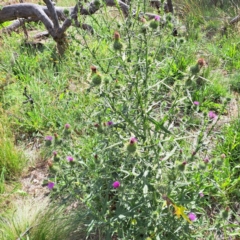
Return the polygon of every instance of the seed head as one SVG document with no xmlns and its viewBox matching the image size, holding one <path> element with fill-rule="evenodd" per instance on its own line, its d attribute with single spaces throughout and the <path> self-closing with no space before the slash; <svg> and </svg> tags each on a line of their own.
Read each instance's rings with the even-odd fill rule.
<svg viewBox="0 0 240 240">
<path fill-rule="evenodd" d="M 140 20 L 140 22 L 145 23 L 148 21 L 143 17 L 141 17 Z"/>
<path fill-rule="evenodd" d="M 199 58 L 201 59 L 198 59 L 197 63 L 200 67 L 201 68 L 204 66 L 206 66 L 206 62 L 203 58 Z"/>
<path fill-rule="evenodd" d="M 221 158 L 224 159 L 226 158 L 226 155 L 225 154 L 221 154 Z"/>
<path fill-rule="evenodd" d="M 92 73 L 97 73 L 97 68 L 95 66 L 91 66 Z"/>
<path fill-rule="evenodd" d="M 206 156 L 203 160 L 206 164 L 209 163 L 209 158 L 207 157 Z"/>
<path fill-rule="evenodd" d="M 114 38 L 115 40 L 119 40 L 120 39 L 120 35 L 119 32 L 115 31 L 114 34 Z"/>
</svg>

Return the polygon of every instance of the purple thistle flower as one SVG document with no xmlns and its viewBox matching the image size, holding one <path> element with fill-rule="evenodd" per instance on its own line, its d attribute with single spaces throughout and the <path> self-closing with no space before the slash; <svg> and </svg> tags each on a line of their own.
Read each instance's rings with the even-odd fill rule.
<svg viewBox="0 0 240 240">
<path fill-rule="evenodd" d="M 48 187 L 51 191 L 52 190 L 55 184 L 54 182 L 50 182 L 48 183 Z"/>
<path fill-rule="evenodd" d="M 209 158 L 207 157 L 206 156 L 203 160 L 206 164 L 209 163 Z"/>
<path fill-rule="evenodd" d="M 57 155 L 57 151 L 53 151 L 53 155 L 56 156 Z"/>
<path fill-rule="evenodd" d="M 45 139 L 47 141 L 52 141 L 53 139 L 53 137 L 51 136 L 46 136 Z"/>
<path fill-rule="evenodd" d="M 195 221 L 197 218 L 195 214 L 196 213 L 192 213 L 192 212 L 188 214 L 188 216 L 191 221 Z"/>
<path fill-rule="evenodd" d="M 53 138 L 52 136 L 46 136 L 45 139 L 45 146 L 47 147 L 51 146 Z"/>
<path fill-rule="evenodd" d="M 154 21 L 160 21 L 160 16 L 158 15 L 156 15 L 154 19 L 156 20 Z"/>
<path fill-rule="evenodd" d="M 202 192 L 200 192 L 199 195 L 201 198 L 204 197 L 204 193 Z"/>
<path fill-rule="evenodd" d="M 210 119 L 215 119 L 217 117 L 217 113 L 216 115 L 213 111 L 209 111 L 208 115 Z"/>
<path fill-rule="evenodd" d="M 67 123 L 66 125 L 65 123 L 65 129 L 69 129 L 71 126 L 71 125 Z"/>
<path fill-rule="evenodd" d="M 137 143 L 137 138 L 135 137 L 131 137 L 130 140 L 130 144 L 132 145 Z"/>
<path fill-rule="evenodd" d="M 198 101 L 194 101 L 193 104 L 197 106 L 199 105 L 199 102 Z"/>
<path fill-rule="evenodd" d="M 112 126 L 113 124 L 113 122 L 112 121 L 108 121 L 107 124 L 107 126 Z"/>
<path fill-rule="evenodd" d="M 116 189 L 120 187 L 120 182 L 119 181 L 115 181 L 112 185 L 114 189 L 115 188 Z"/>
<path fill-rule="evenodd" d="M 73 162 L 74 158 L 71 156 L 67 156 L 67 161 L 69 162 Z"/>
</svg>

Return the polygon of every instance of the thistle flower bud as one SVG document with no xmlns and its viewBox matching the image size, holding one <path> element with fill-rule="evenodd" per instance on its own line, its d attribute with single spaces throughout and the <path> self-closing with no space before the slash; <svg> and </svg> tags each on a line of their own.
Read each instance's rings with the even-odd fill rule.
<svg viewBox="0 0 240 240">
<path fill-rule="evenodd" d="M 203 58 L 199 58 L 197 62 L 197 63 L 200 67 L 201 68 L 204 66 L 206 66 L 206 62 Z"/>
<path fill-rule="evenodd" d="M 159 27 L 158 21 L 154 20 L 153 19 L 150 23 L 149 27 L 150 25 L 150 29 L 151 27 L 153 30 L 157 29 L 158 25 Z"/>
<path fill-rule="evenodd" d="M 60 160 L 61 159 L 57 156 L 57 152 L 55 151 L 53 151 L 53 160 L 56 162 Z"/>
<path fill-rule="evenodd" d="M 127 151 L 130 153 L 134 153 L 137 149 L 137 139 L 135 137 L 131 137 L 129 142 L 127 146 Z"/>
<path fill-rule="evenodd" d="M 119 32 L 115 31 L 114 34 L 114 42 L 113 46 L 114 50 L 118 51 L 122 49 L 123 47 L 123 45 L 120 41 L 120 36 Z"/>
<path fill-rule="evenodd" d="M 178 165 L 178 169 L 181 171 L 184 171 L 186 167 L 187 163 L 187 161 L 183 161 L 182 163 Z"/>
<path fill-rule="evenodd" d="M 72 126 L 70 124 L 66 123 L 64 127 L 63 135 L 66 136 L 68 136 L 71 132 L 70 127 Z"/>
<path fill-rule="evenodd" d="M 102 79 L 101 75 L 97 72 L 97 68 L 95 66 L 91 66 L 92 74 L 91 80 L 92 80 L 93 85 L 100 85 L 102 80 Z"/>
<path fill-rule="evenodd" d="M 119 40 L 115 40 L 113 46 L 114 50 L 119 51 L 123 48 L 123 45 Z"/>
<path fill-rule="evenodd" d="M 96 130 L 100 133 L 103 133 L 104 132 L 103 128 L 100 124 L 97 123 L 93 125 L 98 129 Z"/>
<path fill-rule="evenodd" d="M 93 74 L 96 73 L 97 73 L 97 68 L 95 66 L 91 66 L 91 69 Z"/>
<path fill-rule="evenodd" d="M 120 36 L 119 32 L 115 31 L 114 34 L 114 38 L 115 42 L 116 40 L 120 40 Z"/>
<path fill-rule="evenodd" d="M 54 142 L 55 145 L 59 145 L 63 142 L 62 141 L 59 137 L 57 133 L 54 133 L 54 139 L 55 137 Z"/>
<path fill-rule="evenodd" d="M 46 147 L 51 146 L 53 138 L 52 136 L 46 136 L 45 139 L 45 145 Z"/>
<path fill-rule="evenodd" d="M 142 16 L 139 20 L 141 21 L 139 22 L 145 23 L 148 21 L 143 17 Z"/>
</svg>

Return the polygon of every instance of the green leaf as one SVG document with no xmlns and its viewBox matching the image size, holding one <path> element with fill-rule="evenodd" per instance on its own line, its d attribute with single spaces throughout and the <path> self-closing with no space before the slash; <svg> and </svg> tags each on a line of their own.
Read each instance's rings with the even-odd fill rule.
<svg viewBox="0 0 240 240">
<path fill-rule="evenodd" d="M 145 198 L 148 193 L 148 185 L 145 184 L 143 188 L 143 193 Z"/>
<path fill-rule="evenodd" d="M 121 214 L 117 217 L 120 219 L 126 218 L 126 216 L 122 214 Z"/>
<path fill-rule="evenodd" d="M 172 134 L 165 126 L 164 128 L 164 124 L 165 120 L 164 120 L 160 122 L 159 122 L 154 119 L 150 117 L 148 118 L 150 122 L 152 122 L 155 126 L 156 131 L 158 131 L 160 129 L 164 131 L 165 133 Z"/>
<path fill-rule="evenodd" d="M 238 232 L 232 232 L 227 234 L 229 235 L 227 236 L 240 236 L 240 233 Z"/>
</svg>

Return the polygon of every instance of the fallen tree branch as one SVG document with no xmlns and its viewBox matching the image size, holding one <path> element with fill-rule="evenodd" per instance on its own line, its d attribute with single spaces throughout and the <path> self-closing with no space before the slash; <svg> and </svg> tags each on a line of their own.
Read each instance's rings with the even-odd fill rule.
<svg viewBox="0 0 240 240">
<path fill-rule="evenodd" d="M 5 29 L 1 32 L 9 32 L 16 29 L 18 27 L 24 25 L 24 22 L 33 20 L 42 22 L 49 33 L 52 37 L 57 43 L 58 49 L 64 49 L 63 45 L 67 42 L 65 38 L 65 33 L 70 26 L 71 26 L 73 22 L 76 27 L 83 27 L 83 29 L 87 29 L 93 33 L 93 29 L 88 25 L 84 24 L 80 24 L 78 20 L 78 13 L 81 15 L 89 15 L 93 14 L 98 11 L 101 6 L 95 4 L 95 0 L 91 2 L 84 8 L 80 1 L 75 7 L 55 7 L 50 0 L 44 0 L 45 6 L 30 3 L 26 3 L 16 4 L 5 6 L 0 10 L 0 24 L 7 21 L 18 20 Z M 120 8 L 125 16 L 127 16 L 129 12 L 129 6 L 120 0 L 105 0 L 106 6 L 115 6 Z M 60 26 L 59 20 L 62 20 L 63 22 L 62 26 Z M 64 14 L 68 12 L 68 17 Z"/>
<path fill-rule="evenodd" d="M 47 6 L 38 5 L 38 4 L 27 3 L 23 3 L 21 4 L 16 4 L 5 6 L 0 10 L 0 23 L 6 22 L 7 21 L 11 21 L 19 18 L 23 18 L 27 19 L 29 18 L 33 18 L 41 20 L 43 12 L 46 17 L 46 14 L 49 18 L 50 14 L 50 12 L 53 10 L 50 6 L 50 11 Z M 68 11 L 73 18 L 74 19 L 75 19 L 77 14 L 75 14 L 76 9 L 79 11 L 80 15 L 89 15 L 93 14 L 100 9 L 94 4 L 94 2 L 90 2 L 87 8 L 85 8 L 81 7 L 79 10 L 77 5 L 74 7 L 54 7 L 55 10 L 58 18 L 61 20 L 65 20 L 66 18 L 64 11 Z M 127 16 L 129 11 L 129 6 L 121 1 L 119 0 L 105 0 L 106 6 L 114 6 L 119 5 L 120 9 L 121 9 L 125 16 Z M 54 21 L 53 25 L 58 26 L 57 19 L 54 18 L 53 23 Z"/>
<path fill-rule="evenodd" d="M 228 23 L 233 24 L 234 24 L 240 21 L 240 15 L 239 15 L 235 17 Z"/>
<path fill-rule="evenodd" d="M 15 30 L 17 29 L 24 24 L 27 20 L 23 18 L 19 18 L 21 19 L 18 19 L 14 21 L 8 26 L 2 29 L 2 32 L 5 33 L 10 33 Z"/>
</svg>

